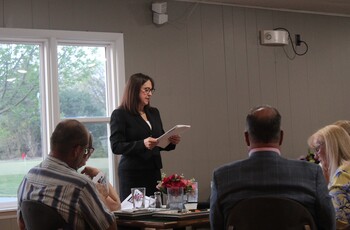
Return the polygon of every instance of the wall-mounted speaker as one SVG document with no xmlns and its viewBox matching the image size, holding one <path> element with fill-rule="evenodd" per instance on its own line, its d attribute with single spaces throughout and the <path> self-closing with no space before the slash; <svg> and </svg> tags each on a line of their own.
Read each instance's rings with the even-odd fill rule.
<svg viewBox="0 0 350 230">
<path fill-rule="evenodd" d="M 288 39 L 289 35 L 287 31 L 281 30 L 262 30 L 264 31 L 260 31 L 260 41 L 261 45 L 277 46 L 281 46 L 288 45 Z"/>
<path fill-rule="evenodd" d="M 153 23 L 160 25 L 166 23 L 168 20 L 168 15 L 166 14 L 167 10 L 167 2 L 154 2 L 156 3 L 152 3 L 153 19 Z"/>
</svg>

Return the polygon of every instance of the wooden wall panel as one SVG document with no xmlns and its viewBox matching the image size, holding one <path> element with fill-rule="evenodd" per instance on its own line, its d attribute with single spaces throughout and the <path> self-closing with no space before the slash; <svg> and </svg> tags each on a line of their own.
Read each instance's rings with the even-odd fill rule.
<svg viewBox="0 0 350 230">
<path fill-rule="evenodd" d="M 257 55 L 258 59 L 258 70 L 260 81 L 261 95 L 260 104 L 269 104 L 273 106 L 277 106 L 277 91 L 275 63 L 275 51 L 276 51 L 275 47 L 263 46 L 260 45 L 260 41 L 259 30 L 266 30 L 273 29 L 273 16 L 272 18 L 273 13 L 268 11 L 256 10 L 256 22 L 255 33 L 252 32 L 252 35 L 256 42 Z"/>
<path fill-rule="evenodd" d="M 215 167 L 221 164 L 222 160 L 228 159 L 227 157 L 229 152 L 228 145 L 228 128 L 227 124 L 228 120 L 227 111 L 227 92 L 225 74 L 225 57 L 222 21 L 222 11 L 223 7 L 218 6 L 214 7 L 208 6 L 204 6 L 202 9 L 202 22 L 203 44 L 204 77 L 205 87 L 203 92 L 203 98 L 207 103 L 205 115 L 207 124 L 207 128 L 206 132 L 208 144 L 207 152 L 209 153 L 211 165 Z M 217 158 L 217 154 L 221 154 L 221 158 Z"/>
<path fill-rule="evenodd" d="M 235 71 L 235 88 L 231 88 L 235 91 L 235 96 L 234 100 L 237 117 L 230 117 L 237 125 L 236 127 L 237 145 L 230 149 L 231 153 L 233 154 L 232 159 L 239 159 L 247 157 L 247 149 L 244 140 L 245 120 L 247 112 L 251 106 L 251 97 L 249 91 L 249 72 L 247 51 L 246 32 L 246 12 L 249 10 L 242 8 L 232 8 L 233 18 L 233 37 L 234 47 Z"/>
<path fill-rule="evenodd" d="M 330 61 L 332 57 L 330 56 L 331 52 L 331 47 L 328 39 L 319 39 L 323 37 L 328 37 L 329 32 L 328 34 L 327 30 L 331 30 L 331 21 L 326 17 L 319 16 L 312 19 L 317 23 L 325 23 L 323 27 L 318 27 L 313 29 L 312 33 L 314 34 L 313 39 L 309 44 L 310 48 L 310 52 L 308 55 L 308 57 L 313 64 L 313 68 L 310 68 L 310 72 L 309 81 L 311 92 L 313 96 L 312 100 L 313 102 L 317 101 L 317 103 L 310 104 L 314 110 L 312 114 L 311 119 L 316 119 L 317 122 L 316 125 L 323 125 L 332 121 L 327 117 L 332 106 L 331 103 L 331 97 L 325 95 L 332 95 L 329 81 L 332 77 L 333 67 Z"/>
<path fill-rule="evenodd" d="M 4 6 L 3 4 L 4 10 L 3 9 L 4 26 L 6 27 L 27 28 L 32 28 L 33 18 L 32 6 L 31 1 L 23 0 L 4 0 Z"/>
<path fill-rule="evenodd" d="M 189 112 L 191 128 L 188 134 L 183 135 L 185 139 L 190 139 L 191 143 L 191 147 L 190 151 L 186 151 L 186 154 L 192 156 L 191 164 L 192 174 L 189 172 L 185 175 L 189 177 L 193 176 L 199 183 L 200 192 L 199 195 L 202 200 L 204 200 L 208 198 L 211 175 L 209 174 L 203 173 L 203 169 L 211 167 L 210 159 L 212 154 L 207 154 L 207 149 L 209 148 L 211 135 L 208 131 L 207 127 L 208 123 L 208 118 L 206 114 L 207 107 L 212 105 L 204 97 L 206 89 L 205 86 L 206 86 L 204 70 L 203 49 L 203 45 L 202 43 L 203 37 L 201 20 L 204 15 L 202 14 L 201 5 L 192 5 L 190 11 L 194 10 L 188 18 L 187 23 L 187 48 L 188 74 L 189 98 L 183 102 L 190 104 L 190 114 Z"/>
<path fill-rule="evenodd" d="M 332 123 L 335 116 L 337 119 L 341 119 L 341 117 L 347 117 L 343 115 L 348 110 L 347 106 L 344 107 L 348 100 L 349 92 L 347 85 L 349 74 L 350 69 L 348 61 L 349 53 L 350 48 L 337 45 L 335 44 L 345 44 L 349 39 L 349 35 L 338 29 L 339 27 L 344 28 L 350 24 L 344 22 L 341 18 L 333 18 L 330 29 L 330 34 L 325 35 L 325 39 L 328 36 L 330 40 L 329 45 L 331 50 L 330 55 L 330 65 L 333 67 L 329 77 L 329 81 L 333 90 L 332 97 L 330 97 L 332 106 L 333 114 L 329 113 L 329 119 Z M 337 77 L 337 81 L 333 80 Z"/>
<path fill-rule="evenodd" d="M 306 118 L 309 112 L 308 93 L 307 83 L 308 71 L 307 65 L 308 61 L 308 56 L 297 56 L 293 59 L 288 61 L 289 82 L 290 102 L 290 107 L 292 113 L 288 114 L 291 120 L 291 130 L 289 130 L 289 136 L 290 140 L 293 144 L 289 150 L 289 155 L 291 158 L 295 158 L 298 156 L 306 153 L 307 149 L 305 148 L 307 135 L 305 132 L 300 131 L 309 126 L 309 120 Z M 302 34 L 303 31 L 301 27 L 305 24 L 305 18 L 300 18 L 294 14 L 290 14 L 286 22 L 286 26 L 291 34 L 293 39 L 293 34 L 298 33 Z M 297 22 L 293 25 L 292 22 Z M 301 146 L 297 149 L 296 146 Z"/>
<path fill-rule="evenodd" d="M 11 211 L 5 210 L 7 211 L 2 211 L 0 214 L 0 228 L 6 230 L 18 230 L 19 228 L 17 225 L 16 210 Z"/>
<path fill-rule="evenodd" d="M 308 100 L 308 111 L 306 111 L 305 116 L 309 121 L 309 126 L 310 132 L 306 133 L 307 137 L 311 135 L 316 129 L 325 124 L 320 124 L 320 120 L 324 120 L 319 116 L 322 116 L 318 107 L 325 101 L 322 99 L 322 88 L 325 86 L 322 86 L 322 81 L 319 80 L 323 78 L 324 67 L 319 68 L 319 61 L 325 61 L 318 58 L 324 54 L 320 53 L 324 44 L 319 44 L 319 39 L 317 35 L 315 35 L 319 33 L 314 33 L 315 29 L 311 28 L 315 22 L 321 19 L 322 17 L 310 17 L 305 20 L 313 23 L 307 23 L 305 31 L 301 34 L 302 38 L 309 46 L 309 50 L 306 55 L 308 62 L 308 75 L 303 84 L 307 85 L 307 94 L 305 100 Z M 303 44 L 298 50 L 299 52 L 303 52 L 305 47 Z M 312 103 L 319 100 L 320 100 L 324 101 L 319 103 Z"/>
<path fill-rule="evenodd" d="M 288 55 L 290 52 L 287 51 L 291 50 L 284 47 L 277 47 L 272 49 L 274 49 L 276 78 L 277 100 L 277 104 L 276 106 L 279 110 L 282 116 L 282 128 L 284 131 L 284 139 L 282 145 L 282 155 L 287 156 L 291 151 L 293 144 L 290 137 L 292 136 L 291 129 L 292 131 L 292 120 L 290 115 L 291 113 L 290 82 L 291 80 L 289 74 L 289 65 L 288 67 L 289 59 L 287 58 L 286 51 Z M 286 17 L 279 12 L 273 12 L 273 28 L 281 27 L 286 26 Z"/>
<path fill-rule="evenodd" d="M 262 100 L 261 77 L 262 77 L 259 72 L 259 64 L 257 37 L 258 35 L 256 25 L 257 27 L 256 14 L 256 10 L 250 10 L 245 12 L 245 22 L 246 40 L 247 48 L 246 46 L 247 58 L 248 74 L 249 92 L 250 98 L 249 107 L 252 107 L 261 104 Z"/>
<path fill-rule="evenodd" d="M 236 54 L 234 39 L 235 30 L 234 29 L 233 13 L 232 8 L 225 7 L 223 10 L 224 37 L 225 61 L 225 67 L 227 95 L 228 122 L 227 124 L 229 128 L 228 143 L 229 141 L 229 151 L 228 153 L 229 157 L 229 161 L 239 159 L 242 154 L 245 152 L 238 148 L 243 140 L 243 130 L 239 130 L 238 119 L 237 120 L 238 114 L 237 101 L 240 100 L 237 96 L 237 85 L 236 76 L 237 78 L 236 69 L 237 69 L 236 62 Z"/>
<path fill-rule="evenodd" d="M 74 22 L 75 18 L 74 13 L 74 0 L 62 0 L 58 1 L 49 1 L 49 11 L 50 25 L 50 29 L 72 30 L 74 30 L 76 22 Z M 83 24 L 84 22 L 78 19 L 78 23 Z"/>
<path fill-rule="evenodd" d="M 16 219 L 0 219 L 0 225 L 1 229 L 8 230 L 19 230 L 19 227 L 17 225 Z"/>
<path fill-rule="evenodd" d="M 33 28 L 40 29 L 45 29 L 50 28 L 50 24 L 49 5 L 49 1 L 45 0 L 32 0 L 32 14 L 33 20 L 32 18 L 33 24 Z"/>
<path fill-rule="evenodd" d="M 350 45 L 337 45 L 340 44 L 348 44 L 350 40 L 350 33 L 344 33 L 344 31 L 338 28 L 350 28 L 350 20 L 344 20 L 340 17 L 335 19 L 333 26 L 331 37 L 332 37 L 331 41 L 332 49 L 334 50 L 332 54 L 332 62 L 334 66 L 334 72 L 331 77 L 331 81 L 334 81 L 338 83 L 338 90 L 342 94 L 334 98 L 338 101 L 335 102 L 338 107 L 336 110 L 338 113 L 336 119 L 349 119 L 350 115 L 350 111 L 349 106 L 346 106 L 347 102 L 350 97 L 349 82 L 349 78 L 350 67 L 349 63 L 350 49 Z M 335 80 L 339 78 L 339 81 Z"/>
<path fill-rule="evenodd" d="M 154 48 L 156 53 L 155 70 L 154 76 L 159 84 L 159 92 L 154 96 L 158 99 L 156 106 L 161 106 L 161 113 L 163 118 L 163 125 L 166 130 L 177 124 L 191 124 L 191 120 L 189 114 L 191 110 L 190 103 L 183 103 L 188 100 L 191 92 L 189 86 L 188 69 L 182 67 L 187 66 L 188 62 L 186 24 L 183 23 L 181 18 L 173 17 L 168 26 L 161 26 L 153 31 L 156 35 L 155 39 L 157 42 Z M 189 150 L 192 144 L 189 137 L 191 130 L 183 136 L 181 143 L 175 150 L 168 153 L 163 152 L 163 158 L 164 164 L 168 165 L 166 170 L 167 174 L 174 173 L 184 173 L 185 176 L 192 174 L 192 170 L 188 168 L 186 164 L 179 165 L 174 163 L 181 159 L 185 162 L 194 164 L 196 160 Z M 171 9 L 180 12 L 186 11 L 187 4 L 180 4 Z"/>
<path fill-rule="evenodd" d="M 1 27 L 5 27 L 4 22 L 4 1 L 6 0 L 0 0 L 0 13 L 1 11 L 0 16 L 1 16 L 0 19 L 0 25 Z"/>
</svg>

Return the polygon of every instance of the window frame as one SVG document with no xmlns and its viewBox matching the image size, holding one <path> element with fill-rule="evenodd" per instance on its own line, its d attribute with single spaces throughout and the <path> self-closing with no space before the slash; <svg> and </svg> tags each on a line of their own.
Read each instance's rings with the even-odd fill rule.
<svg viewBox="0 0 350 230">
<path fill-rule="evenodd" d="M 39 90 L 42 95 L 41 102 L 42 106 L 41 111 L 42 115 L 42 121 L 41 125 L 42 131 L 42 138 L 43 160 L 48 155 L 50 147 L 50 136 L 57 124 L 61 121 L 59 104 L 57 52 L 57 46 L 64 44 L 106 46 L 106 76 L 106 104 L 106 117 L 90 117 L 86 118 L 78 117 L 73 118 L 85 123 L 106 123 L 109 128 L 110 116 L 112 112 L 118 105 L 121 100 L 123 90 L 125 83 L 124 43 L 123 33 L 90 32 L 80 31 L 46 30 L 30 29 L 0 28 L 0 42 L 19 43 L 30 43 L 43 45 L 40 51 L 40 83 Z M 109 180 L 117 189 L 116 177 L 117 173 L 115 169 L 119 159 L 112 153 L 109 141 L 108 142 L 108 154 Z M 11 207 L 15 208 L 17 203 L 12 205 L 8 202 L 3 205 L 0 202 L 0 210 Z M 107 127 L 107 135 L 110 136 L 110 129 Z"/>
</svg>

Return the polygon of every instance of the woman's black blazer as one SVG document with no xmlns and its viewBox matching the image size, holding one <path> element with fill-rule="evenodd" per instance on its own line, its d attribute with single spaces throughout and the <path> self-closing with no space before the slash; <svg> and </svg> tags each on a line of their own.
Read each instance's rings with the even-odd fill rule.
<svg viewBox="0 0 350 230">
<path fill-rule="evenodd" d="M 115 154 L 122 155 L 121 160 L 119 163 L 119 169 L 162 169 L 162 163 L 160 153 L 161 149 L 167 151 L 175 149 L 175 145 L 169 144 L 165 149 L 158 147 L 153 148 L 152 150 L 147 149 L 144 144 L 144 138 L 151 137 L 157 138 L 164 133 L 162 123 L 158 109 L 153 107 L 150 107 L 144 110 L 151 124 L 152 130 L 140 115 L 134 115 L 121 108 L 114 110 L 112 114 L 110 123 L 111 133 L 110 139 L 112 151 Z"/>
</svg>

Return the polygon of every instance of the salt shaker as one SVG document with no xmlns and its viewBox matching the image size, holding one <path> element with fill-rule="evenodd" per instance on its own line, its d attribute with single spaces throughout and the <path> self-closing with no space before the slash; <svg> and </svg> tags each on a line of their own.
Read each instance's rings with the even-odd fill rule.
<svg viewBox="0 0 350 230">
<path fill-rule="evenodd" d="M 161 193 L 159 192 L 154 192 L 155 200 L 155 207 L 157 208 L 161 208 L 162 206 L 162 202 Z"/>
</svg>

